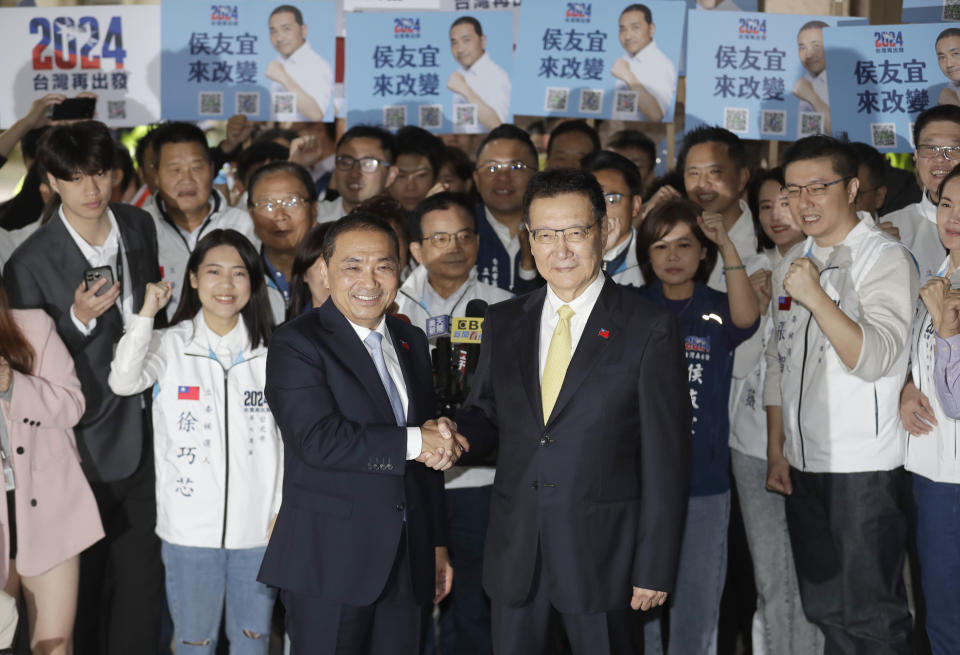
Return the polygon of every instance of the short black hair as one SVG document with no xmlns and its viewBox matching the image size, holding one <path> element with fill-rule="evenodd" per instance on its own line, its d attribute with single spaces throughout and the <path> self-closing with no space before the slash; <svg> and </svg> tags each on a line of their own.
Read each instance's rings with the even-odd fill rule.
<svg viewBox="0 0 960 655">
<path fill-rule="evenodd" d="M 115 142 L 115 155 L 113 165 L 114 170 L 119 169 L 123 172 L 120 184 L 120 189 L 125 190 L 129 187 L 132 181 L 136 179 L 136 173 L 134 169 L 133 162 L 127 147 L 120 142 Z"/>
<path fill-rule="evenodd" d="M 600 140 L 596 130 L 582 119 L 561 122 L 551 130 L 548 142 L 547 152 L 548 158 L 552 151 L 555 138 L 567 133 L 582 133 L 590 139 L 592 146 L 592 152 L 600 151 L 601 147 Z"/>
<path fill-rule="evenodd" d="M 146 158 L 147 149 L 153 144 L 156 130 L 151 128 L 138 140 L 135 149 L 135 158 L 138 169 L 142 169 L 147 165 Z"/>
<path fill-rule="evenodd" d="M 629 12 L 638 11 L 643 13 L 645 19 L 648 24 L 653 24 L 651 9 L 643 4 L 635 3 L 628 6 L 621 11 L 620 17 Z"/>
<path fill-rule="evenodd" d="M 202 308 L 197 289 L 192 288 L 190 281 L 191 273 L 196 275 L 207 253 L 214 248 L 224 245 L 235 248 L 244 264 L 250 281 L 250 299 L 240 312 L 248 333 L 250 346 L 254 348 L 261 344 L 267 346 L 274 327 L 274 322 L 267 291 L 263 261 L 256 249 L 244 235 L 234 229 L 215 229 L 203 236 L 199 241 L 189 257 L 184 275 L 180 303 L 171 321 L 171 326 L 186 320 L 192 320 Z"/>
<path fill-rule="evenodd" d="M 309 230 L 298 246 L 292 269 L 292 273 L 290 285 L 290 302 L 286 317 L 290 319 L 300 315 L 308 305 L 312 304 L 312 294 L 308 285 L 304 278 L 306 273 L 322 255 L 323 242 L 326 234 L 333 223 L 328 222 L 315 225 Z"/>
<path fill-rule="evenodd" d="M 270 175 L 280 173 L 286 173 L 298 179 L 307 191 L 306 199 L 312 203 L 317 201 L 317 195 L 314 182 L 309 172 L 300 164 L 288 161 L 273 161 L 262 166 L 253 173 L 247 187 L 248 194 L 247 201 L 248 207 L 253 207 L 253 191 L 259 181 Z"/>
<path fill-rule="evenodd" d="M 212 163 L 212 155 L 204 131 L 195 124 L 181 121 L 162 123 L 154 132 L 153 140 L 154 150 L 153 157 L 155 166 L 159 166 L 162 148 L 167 145 L 186 143 L 195 143 L 201 146 L 207 160 Z"/>
<path fill-rule="evenodd" d="M 747 157 L 743 143 L 737 135 L 726 129 L 718 126 L 710 126 L 702 125 L 686 133 L 684 137 L 677 163 L 677 170 L 682 173 L 685 167 L 685 160 L 691 148 L 697 145 L 713 142 L 721 143 L 726 146 L 728 156 L 738 168 L 745 168 L 747 164 Z"/>
<path fill-rule="evenodd" d="M 411 241 L 419 241 L 423 240 L 422 221 L 423 217 L 428 213 L 435 211 L 447 210 L 457 208 L 461 209 L 468 218 L 472 228 L 476 231 L 476 217 L 469 196 L 461 193 L 445 191 L 427 197 L 418 204 L 411 213 L 409 223 L 409 232 Z"/>
<path fill-rule="evenodd" d="M 858 164 L 858 172 L 860 164 L 866 166 L 869 173 L 869 179 L 867 182 L 873 189 L 885 185 L 887 162 L 886 158 L 875 148 L 866 143 L 858 142 L 850 142 L 849 146 L 857 158 Z"/>
<path fill-rule="evenodd" d="M 666 172 L 664 175 L 655 178 L 647 187 L 644 194 L 644 202 L 650 201 L 659 189 L 665 186 L 671 186 L 679 192 L 684 193 L 683 175 L 677 168 Z"/>
<path fill-rule="evenodd" d="M 463 181 L 470 181 L 474 167 L 474 163 L 466 152 L 455 146 L 445 146 L 444 151 L 444 164 L 449 163 L 455 175 Z"/>
<path fill-rule="evenodd" d="M 606 147 L 614 150 L 630 148 L 640 149 L 648 155 L 651 161 L 651 165 L 655 166 L 657 158 L 657 148 L 655 143 L 652 139 L 642 132 L 638 130 L 625 129 L 619 131 L 612 135 Z"/>
<path fill-rule="evenodd" d="M 22 157 L 32 160 L 37 158 L 38 148 L 39 143 L 44 134 L 51 129 L 51 126 L 44 126 L 31 129 L 24 134 L 20 141 Z"/>
<path fill-rule="evenodd" d="M 392 164 L 395 162 L 396 154 L 394 138 L 392 134 L 386 130 L 377 126 L 365 125 L 357 125 L 346 131 L 341 137 L 337 144 L 336 148 L 337 152 L 345 145 L 354 139 L 365 138 L 373 139 L 378 141 L 389 163 Z"/>
<path fill-rule="evenodd" d="M 280 5 L 273 9 L 268 18 L 268 20 L 278 13 L 289 12 L 293 15 L 297 24 L 302 26 L 304 23 L 302 13 L 297 7 L 287 4 Z"/>
<path fill-rule="evenodd" d="M 237 158 L 236 167 L 237 178 L 243 183 L 246 190 L 250 191 L 251 175 L 261 166 L 267 163 L 287 160 L 289 156 L 289 149 L 282 145 L 271 141 L 261 142 L 257 141 L 241 152 Z"/>
<path fill-rule="evenodd" d="M 522 220 L 526 225 L 530 226 L 530 217 L 529 212 L 533 201 L 539 198 L 553 198 L 565 194 L 582 194 L 589 200 L 593 211 L 594 222 L 600 221 L 606 213 L 606 204 L 601 185 L 591 173 L 581 169 L 567 168 L 561 168 L 538 172 L 533 176 L 528 184 L 523 197 L 522 206 Z"/>
<path fill-rule="evenodd" d="M 942 39 L 950 37 L 960 37 L 960 28 L 950 27 L 951 28 L 944 29 L 938 36 L 936 40 L 935 47 Z"/>
<path fill-rule="evenodd" d="M 583 169 L 592 173 L 604 170 L 614 170 L 620 173 L 632 195 L 641 195 L 643 188 L 642 179 L 635 164 L 624 156 L 609 150 L 599 150 L 584 157 L 581 165 Z"/>
<path fill-rule="evenodd" d="M 955 166 L 947 176 L 943 179 L 938 187 L 937 192 L 937 197 L 942 198 L 947 183 L 960 176 L 960 166 Z M 952 201 L 956 203 L 956 200 Z"/>
<path fill-rule="evenodd" d="M 776 183 L 780 187 L 784 185 L 783 170 L 780 166 L 770 169 L 756 171 L 751 174 L 750 181 L 747 188 L 747 203 L 751 211 L 753 222 L 754 231 L 758 241 L 758 253 L 776 246 L 763 230 L 759 220 L 760 206 L 759 193 L 764 184 L 771 181 Z"/>
<path fill-rule="evenodd" d="M 942 121 L 952 122 L 960 126 L 960 106 L 949 104 L 941 104 L 929 108 L 920 113 L 917 117 L 913 127 L 913 140 L 915 148 L 920 142 L 920 136 L 924 128 L 931 122 Z"/>
<path fill-rule="evenodd" d="M 829 24 L 821 20 L 812 20 L 803 24 L 798 31 L 798 35 L 807 30 L 812 29 L 818 28 L 820 29 L 830 27 Z"/>
<path fill-rule="evenodd" d="M 673 198 L 655 207 L 639 226 L 637 235 L 636 252 L 639 265 L 644 279 L 648 285 L 656 278 L 652 265 L 649 252 L 651 246 L 661 239 L 680 223 L 686 224 L 701 246 L 706 249 L 708 255 L 700 262 L 693 279 L 704 283 L 708 280 L 717 257 L 717 246 L 705 236 L 697 221 L 702 212 L 702 208 L 690 200 L 679 198 Z"/>
<path fill-rule="evenodd" d="M 490 131 L 481 141 L 477 149 L 476 158 L 479 162 L 480 154 L 487 144 L 495 140 L 514 140 L 519 142 L 527 148 L 535 167 L 539 161 L 539 156 L 537 150 L 528 133 L 516 125 L 509 123 L 504 123 Z"/>
<path fill-rule="evenodd" d="M 90 175 L 111 171 L 115 160 L 115 145 L 108 129 L 103 123 L 96 121 L 84 121 L 76 123 L 54 126 L 43 135 L 37 147 L 37 159 L 44 170 L 58 179 L 71 180 L 77 172 Z"/>
<path fill-rule="evenodd" d="M 420 127 L 407 125 L 399 130 L 394 137 L 395 153 L 395 158 L 399 158 L 400 155 L 407 154 L 421 155 L 427 158 L 434 177 L 437 176 L 444 160 L 445 154 L 445 147 L 442 140 L 435 135 Z"/>
<path fill-rule="evenodd" d="M 388 235 L 394 247 L 394 254 L 399 263 L 399 240 L 393 229 L 387 221 L 371 213 L 358 208 L 343 217 L 332 223 L 324 238 L 321 255 L 329 265 L 335 251 L 336 241 L 339 235 L 349 231 L 362 230 L 377 232 L 381 232 Z"/>
<path fill-rule="evenodd" d="M 800 139 L 792 144 L 784 153 L 782 165 L 785 173 L 791 163 L 802 161 L 825 158 L 830 160 L 834 172 L 842 178 L 856 178 L 858 166 L 858 159 L 850 145 L 830 136 L 824 135 L 815 135 Z"/>
<path fill-rule="evenodd" d="M 451 24 L 450 31 L 458 25 L 465 24 L 472 25 L 478 37 L 482 37 L 483 35 L 481 24 L 478 19 L 472 16 L 462 16 L 457 19 Z"/>
</svg>

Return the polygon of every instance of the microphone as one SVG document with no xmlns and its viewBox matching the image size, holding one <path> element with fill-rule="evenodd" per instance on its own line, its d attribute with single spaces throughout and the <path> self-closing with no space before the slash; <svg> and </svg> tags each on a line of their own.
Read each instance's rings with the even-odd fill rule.
<svg viewBox="0 0 960 655">
<path fill-rule="evenodd" d="M 482 327 L 488 303 L 481 299 L 473 299 L 466 304 L 465 317 L 456 317 L 452 319 L 453 324 L 451 341 L 459 345 L 456 351 L 455 372 L 456 393 L 458 398 L 461 402 L 466 399 L 469 390 L 468 377 L 473 374 L 477 368 L 482 338 Z"/>
<path fill-rule="evenodd" d="M 451 330 L 451 317 L 447 315 L 441 315 L 428 318 L 426 324 L 426 336 L 431 345 L 436 345 L 437 339 L 443 336 L 449 337 Z"/>
</svg>

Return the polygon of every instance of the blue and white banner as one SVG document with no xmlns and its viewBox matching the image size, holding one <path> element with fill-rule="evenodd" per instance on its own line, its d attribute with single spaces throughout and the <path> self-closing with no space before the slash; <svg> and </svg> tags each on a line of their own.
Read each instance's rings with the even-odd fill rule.
<svg viewBox="0 0 960 655">
<path fill-rule="evenodd" d="M 512 121 L 511 92 L 511 72 L 513 68 L 513 13 L 501 11 L 473 14 L 460 12 L 386 13 L 352 13 L 347 15 L 347 25 L 345 82 L 347 89 L 347 126 L 362 124 L 380 125 L 392 130 L 411 124 L 438 133 L 478 133 L 488 131 L 500 123 Z"/>
<path fill-rule="evenodd" d="M 59 93 L 72 98 L 83 91 L 97 94 L 96 118 L 113 127 L 127 127 L 157 121 L 160 117 L 160 63 L 157 55 L 160 45 L 158 26 L 160 8 L 155 6 L 121 6 L 99 5 L 78 7 L 33 7 L 0 9 L 0 37 L 4 50 L 3 64 L 0 68 L 0 127 L 7 128 L 27 113 L 35 100 L 49 93 Z"/>
<path fill-rule="evenodd" d="M 225 119 L 235 114 L 246 114 L 251 120 L 332 121 L 335 60 L 335 36 L 336 4 L 333 0 L 295 0 L 291 3 L 268 0 L 237 0 L 228 4 L 211 4 L 187 0 L 162 0 L 163 118 L 182 120 Z M 281 4 L 292 9 L 274 12 Z"/>
<path fill-rule="evenodd" d="M 700 124 L 719 125 L 737 134 L 742 138 L 789 141 L 808 135 L 831 132 L 831 116 L 824 43 L 827 33 L 836 30 L 837 17 L 782 14 L 693 11 L 689 15 L 689 44 L 699 55 L 688 59 L 686 91 L 686 129 Z"/>
<path fill-rule="evenodd" d="M 912 150 L 912 125 L 919 113 L 932 106 L 946 102 L 959 105 L 960 65 L 950 68 L 938 65 L 937 38 L 945 26 L 941 24 L 840 27 L 827 35 L 827 56 L 830 72 L 830 95 L 837 128 L 847 132 L 851 140 L 865 142 L 881 150 L 904 152 Z"/>
<path fill-rule="evenodd" d="M 553 0 L 524 0 L 520 14 L 519 34 L 513 96 L 514 111 L 520 114 L 667 122 L 673 119 L 679 63 L 686 10 L 685 4 L 673 1 L 645 2 L 646 12 L 638 10 L 622 13 L 631 3 L 601 2 L 557 2 Z"/>
</svg>

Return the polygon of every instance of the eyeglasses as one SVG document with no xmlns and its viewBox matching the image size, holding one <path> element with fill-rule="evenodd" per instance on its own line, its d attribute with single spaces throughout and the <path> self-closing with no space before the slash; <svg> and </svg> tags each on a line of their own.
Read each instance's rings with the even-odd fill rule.
<svg viewBox="0 0 960 655">
<path fill-rule="evenodd" d="M 296 209 L 308 205 L 308 200 L 298 195 L 294 195 L 284 199 L 272 199 L 260 200 L 253 204 L 253 208 L 259 212 L 268 216 L 277 213 L 281 208 L 292 209 Z"/>
<path fill-rule="evenodd" d="M 530 230 L 530 235 L 534 242 L 541 245 L 551 245 L 557 242 L 562 233 L 565 242 L 570 243 L 575 243 L 584 241 L 589 235 L 592 228 L 597 225 L 596 221 L 590 225 L 584 226 L 575 226 L 564 229 L 560 229 L 542 228 Z"/>
<path fill-rule="evenodd" d="M 623 198 L 623 194 L 616 192 L 608 193 L 603 195 L 608 205 L 618 205 Z"/>
<path fill-rule="evenodd" d="M 532 167 L 518 160 L 507 162 L 499 162 L 490 160 L 477 167 L 476 171 L 492 176 L 501 171 L 506 171 L 510 173 L 516 173 L 528 169 L 532 169 Z"/>
<path fill-rule="evenodd" d="M 932 159 L 937 157 L 942 153 L 947 160 L 960 161 L 960 146 L 941 146 L 926 144 L 917 145 L 917 152 L 919 157 L 925 159 Z"/>
<path fill-rule="evenodd" d="M 447 247 L 455 237 L 460 244 L 466 244 L 471 242 L 477 235 L 475 231 L 471 229 L 464 229 L 455 233 L 437 232 L 423 239 L 425 241 L 429 241 L 434 247 L 441 248 Z"/>
<path fill-rule="evenodd" d="M 346 172 L 351 170 L 358 164 L 362 173 L 374 173 L 380 166 L 389 167 L 391 164 L 373 157 L 365 157 L 357 158 L 347 155 L 336 155 L 335 162 L 337 169 Z"/>
<path fill-rule="evenodd" d="M 786 193 L 790 199 L 795 200 L 799 198 L 803 190 L 806 190 L 810 196 L 815 197 L 824 195 L 829 187 L 848 181 L 852 177 L 843 177 L 833 181 L 825 183 L 813 183 L 806 185 L 788 185 L 781 187 L 781 192 Z"/>
</svg>

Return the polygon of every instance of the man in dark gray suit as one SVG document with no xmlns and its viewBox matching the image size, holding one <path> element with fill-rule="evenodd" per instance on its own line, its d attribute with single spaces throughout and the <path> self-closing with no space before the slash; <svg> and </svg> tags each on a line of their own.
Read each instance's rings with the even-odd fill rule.
<svg viewBox="0 0 960 655">
<path fill-rule="evenodd" d="M 114 347 L 123 332 L 126 318 L 142 305 L 146 282 L 160 281 L 155 230 L 148 214 L 129 205 L 110 204 L 114 145 L 105 125 L 91 121 L 53 128 L 42 139 L 37 157 L 61 202 L 55 214 L 14 252 L 4 270 L 4 285 L 14 308 L 42 308 L 54 319 L 59 334 L 72 354 L 86 400 L 86 410 L 75 430 L 82 466 L 96 497 L 107 538 L 82 553 L 75 651 L 80 654 L 155 653 L 162 584 L 158 541 L 155 534 L 155 482 L 149 418 L 144 397 L 118 397 L 109 390 L 107 380 Z M 87 288 L 84 274 L 99 267 L 101 278 Z"/>
</svg>

